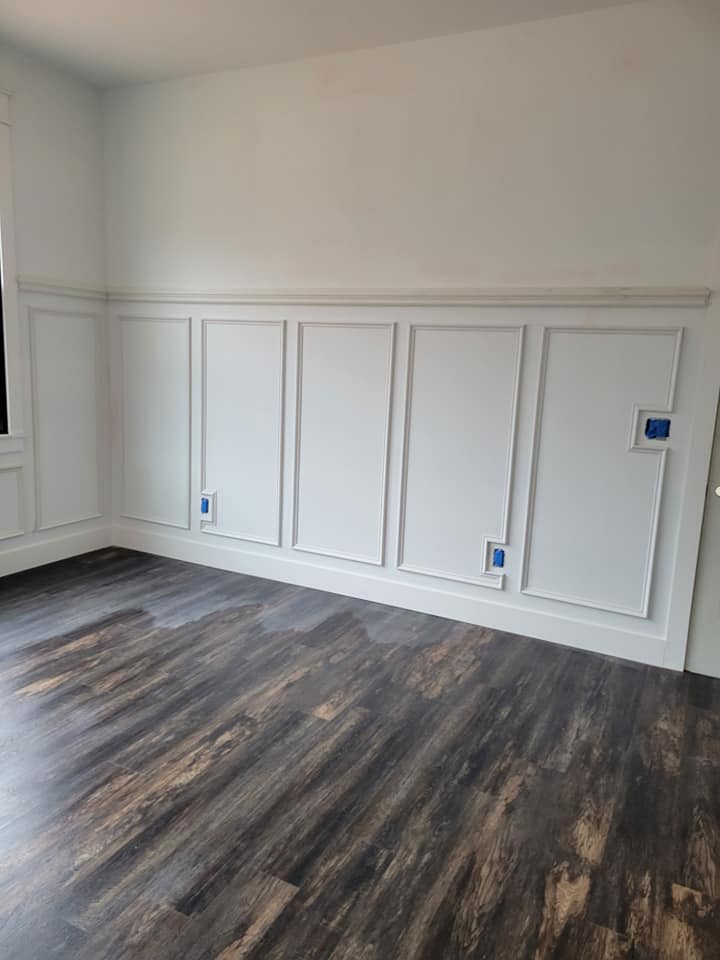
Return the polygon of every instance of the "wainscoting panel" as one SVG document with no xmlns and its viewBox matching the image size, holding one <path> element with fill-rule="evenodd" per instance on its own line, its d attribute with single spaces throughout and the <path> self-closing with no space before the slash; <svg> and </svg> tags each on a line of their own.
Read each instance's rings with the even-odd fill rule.
<svg viewBox="0 0 720 960">
<path fill-rule="evenodd" d="M 681 339 L 680 330 L 627 328 L 561 328 L 545 330 L 544 337 L 525 551 L 524 592 L 536 596 L 643 618 L 648 616 L 667 452 L 673 445 L 672 430 L 669 441 L 645 440 L 643 429 L 648 415 L 672 413 Z"/>
<path fill-rule="evenodd" d="M 24 518 L 22 480 L 22 466 L 0 466 L 0 541 L 8 540 L 24 535 Z"/>
<path fill-rule="evenodd" d="M 98 361 L 98 314 L 57 309 L 31 309 L 29 313 L 36 498 L 36 528 L 45 530 L 98 517 L 101 513 L 99 482 L 98 403 L 97 365 Z"/>
<path fill-rule="evenodd" d="M 401 569 L 448 579 L 496 587 L 502 586 L 502 570 L 492 566 L 492 548 L 506 545 L 523 328 L 508 325 L 504 327 L 419 325 L 411 328 L 406 407 L 405 448 L 398 563 Z"/>
<path fill-rule="evenodd" d="M 284 376 L 284 323 L 237 320 L 205 320 L 203 324 L 203 489 L 216 491 L 216 517 L 214 523 L 203 524 L 203 532 L 274 545 L 280 544 Z"/>
<path fill-rule="evenodd" d="M 120 317 L 122 413 L 122 517 L 183 528 L 189 528 L 190 467 L 190 343 L 188 318 Z"/>
<path fill-rule="evenodd" d="M 676 669 L 683 665 L 707 467 L 701 461 L 711 430 L 699 416 L 710 390 L 706 376 L 710 323 L 704 298 L 685 303 L 657 291 L 598 293 L 575 302 L 564 291 L 501 303 L 383 297 L 255 294 L 245 297 L 127 303 L 112 319 L 114 543 L 399 606 Z M 201 488 L 218 493 L 215 521 L 202 521 L 198 501 Z M 669 418 L 671 435 L 664 441 L 644 436 L 647 418 Z M 495 564 L 494 550 L 505 550 L 504 566 Z"/>
<path fill-rule="evenodd" d="M 394 330 L 393 324 L 369 323 L 300 323 L 298 348 L 294 523 L 293 545 L 296 549 L 378 565 L 383 563 L 387 464 L 391 397 Z"/>
</svg>

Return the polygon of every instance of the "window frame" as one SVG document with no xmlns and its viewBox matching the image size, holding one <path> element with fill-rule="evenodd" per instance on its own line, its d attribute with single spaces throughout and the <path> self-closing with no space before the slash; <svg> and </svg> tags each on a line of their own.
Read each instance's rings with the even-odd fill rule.
<svg viewBox="0 0 720 960">
<path fill-rule="evenodd" d="M 6 432 L 0 432 L 0 453 L 14 452 L 22 448 L 23 433 L 22 412 L 21 341 L 18 302 L 15 238 L 13 163 L 12 150 L 13 98 L 10 92 L 0 89 L 0 311 L 0 363 L 2 367 L 0 382 L 5 379 L 4 402 L 0 401 L 5 411 L 6 424 L 0 423 L 0 427 L 5 427 Z"/>
<path fill-rule="evenodd" d="M 0 437 L 6 436 L 10 436 L 9 409 L 9 404 L 6 362 L 5 333 L 4 311 L 3 304 L 3 292 L 2 273 L 0 270 Z"/>
</svg>

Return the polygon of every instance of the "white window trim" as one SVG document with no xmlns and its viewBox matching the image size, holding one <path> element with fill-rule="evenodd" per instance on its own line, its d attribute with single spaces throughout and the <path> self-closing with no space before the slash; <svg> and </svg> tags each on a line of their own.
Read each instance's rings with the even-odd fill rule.
<svg viewBox="0 0 720 960">
<path fill-rule="evenodd" d="M 12 148 L 12 93 L 0 90 L 0 267 L 2 271 L 3 307 L 9 415 L 9 435 L 0 436 L 0 453 L 19 452 L 23 447 L 24 432 L 22 402 L 21 332 L 19 323 L 16 256 Z"/>
</svg>

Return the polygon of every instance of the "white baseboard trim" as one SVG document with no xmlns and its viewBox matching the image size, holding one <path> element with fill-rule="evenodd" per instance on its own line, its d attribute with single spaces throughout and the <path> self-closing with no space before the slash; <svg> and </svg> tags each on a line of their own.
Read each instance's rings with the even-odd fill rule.
<svg viewBox="0 0 720 960">
<path fill-rule="evenodd" d="M 112 545 L 198 564 L 307 587 L 470 623 L 506 632 L 553 642 L 569 647 L 682 671 L 683 665 L 664 663 L 665 642 L 656 636 L 599 626 L 580 620 L 549 614 L 545 611 L 515 607 L 481 598 L 472 598 L 427 586 L 407 584 L 379 576 L 310 563 L 280 555 L 271 556 L 221 545 L 203 543 L 186 536 L 177 536 L 118 525 L 112 529 Z"/>
<path fill-rule="evenodd" d="M 52 538 L 23 543 L 15 547 L 3 550 L 0 554 L 0 577 L 79 555 L 111 545 L 111 527 L 97 527 L 92 529 Z"/>
</svg>

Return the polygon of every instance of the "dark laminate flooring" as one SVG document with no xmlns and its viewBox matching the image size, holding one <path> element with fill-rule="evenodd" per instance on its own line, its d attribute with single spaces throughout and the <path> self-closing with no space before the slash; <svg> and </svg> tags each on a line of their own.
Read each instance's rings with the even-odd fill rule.
<svg viewBox="0 0 720 960">
<path fill-rule="evenodd" d="M 98 960 L 457 960 L 461 958 L 581 958 L 585 960 L 720 958 L 720 683 L 649 669 L 458 623 L 281 584 L 114 549 L 0 580 L 0 958 Z"/>
</svg>

